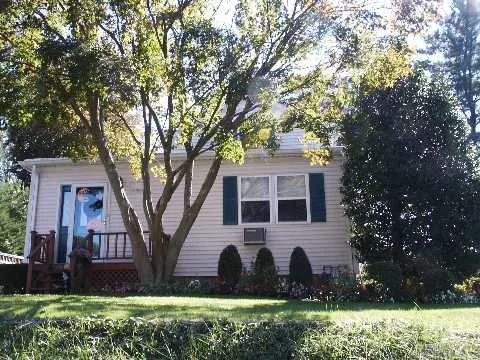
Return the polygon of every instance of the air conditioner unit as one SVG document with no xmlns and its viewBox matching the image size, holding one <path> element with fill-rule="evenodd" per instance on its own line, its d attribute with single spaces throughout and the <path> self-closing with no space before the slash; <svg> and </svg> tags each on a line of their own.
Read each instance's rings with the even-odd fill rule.
<svg viewBox="0 0 480 360">
<path fill-rule="evenodd" d="M 250 245 L 265 244 L 266 238 L 266 229 L 264 228 L 244 228 L 244 245 Z"/>
</svg>

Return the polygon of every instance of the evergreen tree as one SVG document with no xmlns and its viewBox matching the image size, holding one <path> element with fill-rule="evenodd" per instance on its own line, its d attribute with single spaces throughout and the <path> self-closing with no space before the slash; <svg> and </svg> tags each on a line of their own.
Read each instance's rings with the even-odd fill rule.
<svg viewBox="0 0 480 360">
<path fill-rule="evenodd" d="M 480 131 L 478 127 L 480 123 L 480 3 L 475 0 L 454 0 L 451 9 L 451 14 L 440 23 L 440 29 L 428 39 L 429 46 L 428 53 L 435 55 L 436 62 L 432 65 L 434 71 L 442 70 L 447 74 L 455 89 L 460 102 L 460 107 L 470 127 L 470 137 L 476 143 L 480 143 Z"/>
<path fill-rule="evenodd" d="M 344 135 L 346 159 L 342 191 L 347 214 L 352 221 L 352 245 L 358 250 L 359 260 L 363 262 L 392 261 L 399 264 L 405 273 L 421 258 L 461 277 L 477 270 L 480 256 L 480 181 L 464 122 L 458 115 L 454 96 L 444 84 L 437 80 L 429 81 L 419 71 L 400 79 L 391 88 L 362 92 L 355 99 L 352 110 L 344 121 Z"/>
</svg>

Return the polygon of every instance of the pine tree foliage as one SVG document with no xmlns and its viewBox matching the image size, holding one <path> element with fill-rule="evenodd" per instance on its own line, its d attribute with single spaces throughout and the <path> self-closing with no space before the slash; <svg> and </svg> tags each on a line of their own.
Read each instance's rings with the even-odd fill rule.
<svg viewBox="0 0 480 360">
<path fill-rule="evenodd" d="M 480 121 L 480 3 L 476 0 L 453 0 L 450 15 L 439 23 L 440 29 L 426 41 L 429 45 L 428 52 L 435 55 L 432 67 L 433 72 L 443 71 L 447 74 L 455 89 L 460 102 L 462 112 L 470 127 L 470 137 L 476 143 L 480 142 L 480 131 L 479 127 Z"/>
</svg>

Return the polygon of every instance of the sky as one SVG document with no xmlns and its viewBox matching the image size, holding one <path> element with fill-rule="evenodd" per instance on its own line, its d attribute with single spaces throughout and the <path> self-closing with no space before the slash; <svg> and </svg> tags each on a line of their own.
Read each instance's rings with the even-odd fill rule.
<svg viewBox="0 0 480 360">
<path fill-rule="evenodd" d="M 231 28 L 235 9 L 236 0 L 219 0 L 211 3 L 215 14 L 215 23 L 219 26 Z M 437 30 L 438 26 L 434 20 L 424 33 L 409 34 L 407 41 L 410 47 L 413 51 L 421 50 L 426 47 L 425 37 Z M 392 12 L 392 0 L 388 1 L 384 0 L 366 0 L 365 3 L 367 8 L 374 10 L 387 19 Z M 306 60 L 299 65 L 300 71 L 307 71 L 316 65 L 321 57 L 317 54 L 313 54 Z M 441 18 L 449 15 L 452 0 L 440 0 L 439 14 Z M 331 6 L 341 6 L 346 3 L 341 0 L 330 0 Z M 382 36 L 387 35 L 391 29 L 388 28 L 384 31 L 378 31 L 377 35 Z M 295 0 L 285 0 L 287 6 L 293 4 Z M 417 54 L 414 58 L 420 59 L 423 55 Z M 478 2 L 480 5 L 480 0 L 473 0 Z"/>
</svg>

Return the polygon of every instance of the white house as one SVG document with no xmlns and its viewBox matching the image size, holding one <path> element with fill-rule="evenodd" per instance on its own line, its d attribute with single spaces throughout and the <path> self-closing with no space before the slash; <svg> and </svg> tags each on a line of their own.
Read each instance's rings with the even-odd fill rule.
<svg viewBox="0 0 480 360">
<path fill-rule="evenodd" d="M 271 250 L 281 274 L 288 274 L 289 258 L 294 247 L 302 246 L 310 260 L 314 273 L 318 274 L 331 267 L 343 267 L 353 271 L 354 263 L 351 249 L 348 243 L 349 235 L 348 223 L 341 206 L 340 179 L 342 172 L 342 154 L 340 148 L 333 148 L 333 160 L 326 166 L 311 166 L 309 160 L 305 159 L 299 131 L 282 135 L 280 148 L 272 157 L 263 151 L 249 151 L 245 164 L 240 166 L 224 162 L 214 185 L 182 249 L 176 270 L 175 276 L 216 276 L 219 254 L 228 244 L 234 244 L 238 249 L 244 263 L 247 267 L 260 248 L 266 246 Z M 52 250 L 54 263 L 68 263 L 68 255 L 76 238 L 85 236 L 89 228 L 95 230 L 94 243 L 94 263 L 105 264 L 132 263 L 130 245 L 119 211 L 112 194 L 102 164 L 85 161 L 72 161 L 65 158 L 25 160 L 22 164 L 32 175 L 25 246 L 25 257 L 31 252 L 31 230 L 43 235 L 55 230 Z M 127 163 L 120 163 L 119 167 L 127 193 L 138 214 L 142 217 L 142 183 L 134 180 L 130 173 Z M 180 186 L 174 196 L 164 219 L 166 232 L 173 231 L 181 215 L 183 197 Z M 195 162 L 193 192 L 198 191 L 212 156 L 206 153 Z M 158 197 L 163 187 L 159 181 L 152 185 L 153 198 Z M 259 243 L 264 235 L 264 245 Z"/>
</svg>

